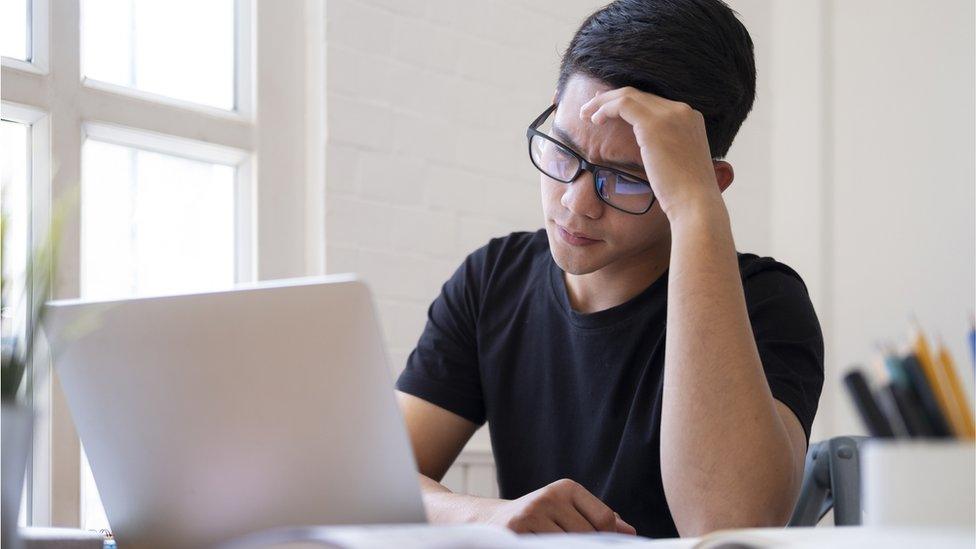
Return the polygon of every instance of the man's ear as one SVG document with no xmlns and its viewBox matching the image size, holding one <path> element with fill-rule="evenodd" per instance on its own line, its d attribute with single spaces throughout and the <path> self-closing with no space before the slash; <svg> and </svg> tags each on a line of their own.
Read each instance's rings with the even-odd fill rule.
<svg viewBox="0 0 976 549">
<path fill-rule="evenodd" d="M 734 171 L 732 165 L 725 161 L 719 160 L 713 162 L 717 182 L 720 192 L 724 192 L 732 183 L 734 178 Z"/>
<path fill-rule="evenodd" d="M 551 104 L 555 104 L 557 100 L 558 94 L 558 87 L 555 91 L 554 89 L 554 94 L 552 98 Z"/>
</svg>

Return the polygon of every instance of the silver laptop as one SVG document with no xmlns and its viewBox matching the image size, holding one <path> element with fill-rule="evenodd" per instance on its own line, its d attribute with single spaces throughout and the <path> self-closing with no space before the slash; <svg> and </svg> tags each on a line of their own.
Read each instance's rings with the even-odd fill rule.
<svg viewBox="0 0 976 549">
<path fill-rule="evenodd" d="M 425 517 L 412 453 L 397 405 L 369 289 L 351 276 L 340 275 L 260 283 L 227 291 L 94 302 L 75 300 L 49 302 L 44 329 L 55 353 L 55 366 L 119 547 L 206 547 L 264 529 L 303 525 L 425 522 Z"/>
</svg>

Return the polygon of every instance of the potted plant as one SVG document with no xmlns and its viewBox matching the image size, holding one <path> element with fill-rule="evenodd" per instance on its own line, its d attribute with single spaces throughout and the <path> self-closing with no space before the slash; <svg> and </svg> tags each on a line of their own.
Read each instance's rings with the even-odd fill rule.
<svg viewBox="0 0 976 549">
<path fill-rule="evenodd" d="M 8 272 L 9 250 L 9 218 L 4 214 L 0 218 L 0 302 L 2 352 L 2 364 L 0 368 L 0 438 L 0 472 L 2 476 L 0 480 L 0 519 L 2 526 L 0 541 L 5 549 L 19 546 L 17 526 L 27 461 L 32 444 L 34 414 L 28 398 L 28 378 L 32 375 L 30 366 L 35 352 L 37 329 L 42 320 L 43 306 L 49 294 L 56 253 L 55 240 L 49 236 L 42 245 L 29 253 L 23 274 Z M 19 295 L 14 295 L 13 279 L 21 277 L 23 282 Z M 58 234 L 53 224 L 51 234 Z"/>
</svg>

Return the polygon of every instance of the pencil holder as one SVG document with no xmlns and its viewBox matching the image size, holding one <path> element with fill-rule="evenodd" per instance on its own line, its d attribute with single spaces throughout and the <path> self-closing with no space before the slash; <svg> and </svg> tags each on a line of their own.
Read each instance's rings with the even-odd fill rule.
<svg viewBox="0 0 976 549">
<path fill-rule="evenodd" d="M 971 441 L 919 441 L 874 439 L 864 443 L 861 453 L 861 469 L 863 524 L 869 526 L 949 527 L 971 529 L 976 527 L 976 445 Z"/>
</svg>

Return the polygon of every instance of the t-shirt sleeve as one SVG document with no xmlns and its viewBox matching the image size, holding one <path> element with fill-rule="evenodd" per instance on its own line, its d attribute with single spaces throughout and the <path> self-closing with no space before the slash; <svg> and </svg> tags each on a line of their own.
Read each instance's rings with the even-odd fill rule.
<svg viewBox="0 0 976 549">
<path fill-rule="evenodd" d="M 484 262 L 485 248 L 470 254 L 442 288 L 441 292 L 429 307 L 426 325 L 416 347 L 409 356 L 405 368 L 396 382 L 397 389 L 427 401 L 480 425 L 485 422 L 486 415 L 478 361 L 476 326 L 480 302 L 480 281 Z"/>
<path fill-rule="evenodd" d="M 821 328 L 805 286 L 800 278 L 791 270 L 786 268 L 765 270 L 747 279 L 744 285 L 748 311 L 761 362 L 773 397 L 791 409 L 799 420 L 809 441 L 811 427 L 817 410 L 824 379 L 824 349 Z"/>
</svg>

